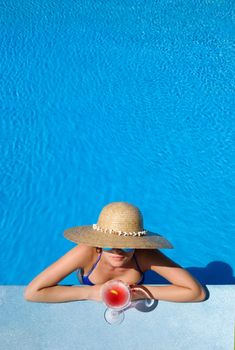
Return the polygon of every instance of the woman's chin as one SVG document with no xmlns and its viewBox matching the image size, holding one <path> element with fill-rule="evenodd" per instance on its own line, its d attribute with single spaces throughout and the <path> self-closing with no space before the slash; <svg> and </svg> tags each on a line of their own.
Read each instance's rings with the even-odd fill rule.
<svg viewBox="0 0 235 350">
<path fill-rule="evenodd" d="M 126 258 L 124 257 L 120 258 L 116 258 L 112 257 L 111 260 L 112 265 L 118 266 L 122 266 L 123 264 L 126 260 Z"/>
</svg>

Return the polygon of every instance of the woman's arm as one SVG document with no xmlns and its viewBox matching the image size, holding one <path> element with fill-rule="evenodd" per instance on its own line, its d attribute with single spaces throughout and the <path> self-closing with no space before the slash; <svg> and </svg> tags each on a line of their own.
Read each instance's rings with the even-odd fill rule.
<svg viewBox="0 0 235 350">
<path fill-rule="evenodd" d="M 153 250 L 149 251 L 145 251 L 145 260 L 147 264 L 147 269 L 152 270 L 159 274 L 173 284 L 169 286 L 154 286 L 144 285 L 143 287 L 148 289 L 148 290 L 152 295 L 154 299 L 161 300 L 179 302 L 190 302 L 203 301 L 206 297 L 206 293 L 204 289 L 200 283 L 188 272 L 158 250 Z M 139 292 L 133 290 L 133 299 L 143 299 L 147 297 L 142 294 L 141 298 Z"/>
<path fill-rule="evenodd" d="M 202 301 L 205 299 L 206 295 L 204 290 L 203 289 L 200 293 L 192 291 L 191 289 L 179 286 L 172 285 L 168 286 L 159 286 L 143 285 L 143 289 L 147 290 L 150 294 L 150 298 L 158 300 L 177 302 L 195 302 Z M 132 300 L 147 299 L 146 294 L 140 291 L 137 291 L 133 290 L 132 293 Z M 142 287 L 141 285 L 140 288 Z"/>
<path fill-rule="evenodd" d="M 59 302 L 79 300 L 84 300 L 89 298 L 90 288 L 92 286 L 61 286 L 57 284 L 68 275 L 80 267 L 84 267 L 85 263 L 92 259 L 92 248 L 83 244 L 79 244 L 72 249 L 59 259 L 43 271 L 31 281 L 24 291 L 24 297 L 27 301 L 42 302 Z"/>
<path fill-rule="evenodd" d="M 24 297 L 27 301 L 36 302 L 56 303 L 61 302 L 74 301 L 83 300 L 87 300 L 89 299 L 90 289 L 91 286 L 63 286 L 57 285 L 50 287 L 46 287 L 36 291 L 25 291 L 24 296 Z"/>
</svg>

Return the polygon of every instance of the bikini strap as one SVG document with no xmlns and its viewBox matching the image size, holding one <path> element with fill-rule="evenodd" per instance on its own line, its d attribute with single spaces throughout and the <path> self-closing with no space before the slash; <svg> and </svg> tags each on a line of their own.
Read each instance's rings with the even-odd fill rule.
<svg viewBox="0 0 235 350">
<path fill-rule="evenodd" d="M 92 272 L 98 263 L 101 257 L 102 253 L 102 251 L 99 255 L 98 259 L 97 260 L 89 272 L 86 277 L 88 277 Z"/>
</svg>

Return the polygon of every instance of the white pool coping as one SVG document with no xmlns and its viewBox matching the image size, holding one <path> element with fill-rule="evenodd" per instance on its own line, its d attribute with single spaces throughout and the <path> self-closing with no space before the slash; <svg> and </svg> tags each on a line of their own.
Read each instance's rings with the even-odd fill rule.
<svg viewBox="0 0 235 350">
<path fill-rule="evenodd" d="M 61 350 L 79 350 L 107 350 L 169 350 L 173 349 L 180 350 L 234 350 L 235 289 L 235 285 L 207 285 L 210 294 L 209 299 L 203 302 L 189 303 L 182 303 L 159 301 L 155 309 L 150 312 L 142 312 L 133 308 L 126 311 L 123 323 L 115 326 L 105 322 L 104 317 L 105 305 L 99 302 L 91 301 L 79 301 L 59 303 L 37 303 L 26 301 L 23 296 L 24 286 L 0 286 L 0 348 L 4 350 L 38 350 Z"/>
</svg>

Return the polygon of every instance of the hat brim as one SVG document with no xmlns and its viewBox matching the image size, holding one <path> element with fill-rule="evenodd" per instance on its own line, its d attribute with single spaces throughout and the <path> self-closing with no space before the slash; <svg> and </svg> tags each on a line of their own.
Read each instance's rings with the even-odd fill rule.
<svg viewBox="0 0 235 350">
<path fill-rule="evenodd" d="M 168 240 L 162 236 L 156 233 L 148 231 L 145 236 L 121 236 L 113 234 L 105 233 L 101 231 L 94 230 L 92 225 L 87 225 L 83 226 L 78 226 L 70 228 L 65 230 L 63 234 L 65 238 L 77 244 L 82 243 L 86 244 L 90 246 L 98 247 L 127 248 L 147 249 L 166 248 L 171 249 L 175 247 L 171 244 Z"/>
</svg>

